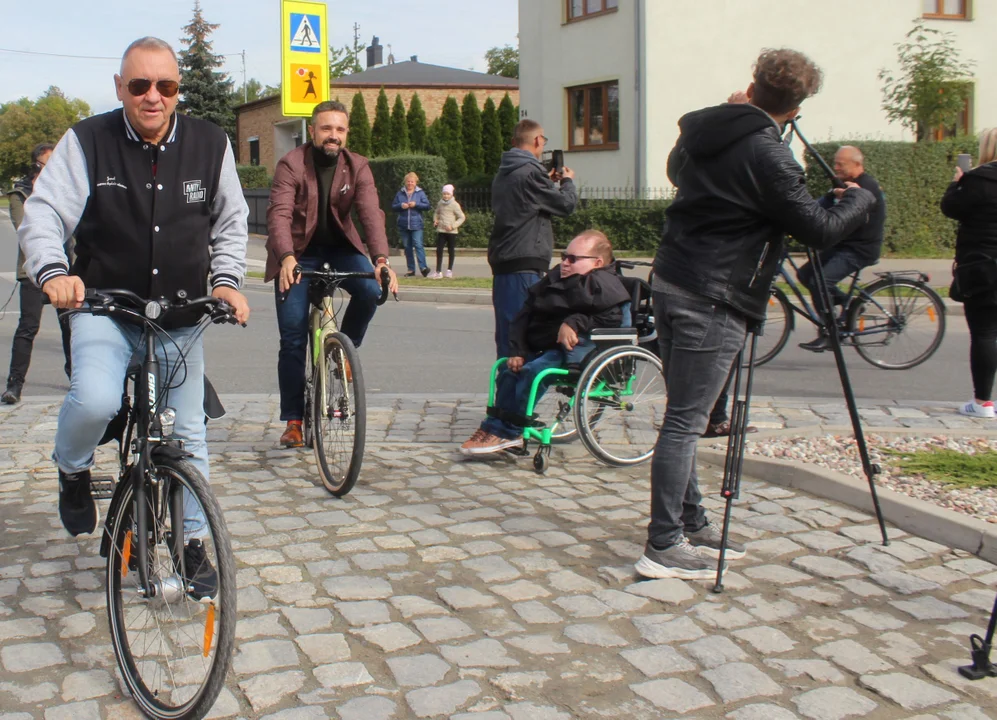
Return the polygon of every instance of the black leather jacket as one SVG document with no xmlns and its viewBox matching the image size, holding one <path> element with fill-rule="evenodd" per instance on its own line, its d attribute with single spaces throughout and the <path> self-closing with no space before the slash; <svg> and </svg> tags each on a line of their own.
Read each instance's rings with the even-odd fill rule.
<svg viewBox="0 0 997 720">
<path fill-rule="evenodd" d="M 726 104 L 686 114 L 679 122 L 681 135 L 668 160 L 668 177 L 679 191 L 666 212 L 665 232 L 654 262 L 654 272 L 663 279 L 714 300 L 720 301 L 754 319 L 764 319 L 771 282 L 780 265 L 786 233 L 807 246 L 824 249 L 837 243 L 861 226 L 876 203 L 874 195 L 863 189 L 849 189 L 833 208 L 823 209 L 807 192 L 803 170 L 781 138 L 780 128 L 767 113 L 749 104 Z"/>
</svg>

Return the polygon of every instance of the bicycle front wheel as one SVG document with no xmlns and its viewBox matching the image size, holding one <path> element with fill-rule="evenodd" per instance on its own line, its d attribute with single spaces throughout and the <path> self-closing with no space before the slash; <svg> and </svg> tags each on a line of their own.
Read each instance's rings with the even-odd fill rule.
<svg viewBox="0 0 997 720">
<path fill-rule="evenodd" d="M 648 460 L 653 453 L 659 430 L 663 421 L 666 402 L 666 393 L 661 360 L 654 353 L 638 347 L 609 348 L 592 360 L 580 378 L 575 403 L 575 422 L 582 442 L 592 455 L 608 465 L 617 466 L 635 465 Z"/>
<path fill-rule="evenodd" d="M 152 718 L 178 720 L 202 718 L 211 710 L 225 681 L 233 652 L 236 621 L 236 586 L 234 560 L 222 513 L 206 481 L 192 464 L 182 459 L 166 459 L 156 464 L 155 473 L 161 489 L 162 502 L 154 502 L 151 486 L 147 489 L 144 508 L 138 508 L 131 481 L 123 490 L 119 510 L 106 529 L 110 536 L 106 583 L 107 608 L 113 648 L 126 686 L 142 711 Z M 142 589 L 138 569 L 139 547 L 135 517 L 144 511 L 148 519 L 147 557 L 149 588 Z M 203 527 L 184 527 L 184 516 L 204 518 Z"/>
<path fill-rule="evenodd" d="M 366 408 L 364 382 L 358 353 L 352 342 L 346 335 L 336 332 L 325 337 L 320 363 L 314 367 L 312 389 L 313 442 L 316 461 L 323 484 L 329 492 L 336 496 L 343 496 L 353 488 L 359 476 L 365 444 Z"/>
<path fill-rule="evenodd" d="M 943 301 L 932 289 L 920 282 L 899 278 L 884 278 L 862 289 L 849 306 L 847 318 L 847 330 L 858 354 L 868 362 L 879 368 L 896 370 L 913 368 L 930 358 L 941 344 L 944 335 L 946 321 Z"/>
<path fill-rule="evenodd" d="M 761 334 L 757 341 L 756 354 L 754 366 L 758 367 L 772 360 L 786 345 L 790 334 L 793 328 L 793 313 L 789 300 L 781 289 L 773 287 L 766 308 L 766 317 Z M 748 366 L 748 359 L 746 354 L 742 365 Z"/>
</svg>

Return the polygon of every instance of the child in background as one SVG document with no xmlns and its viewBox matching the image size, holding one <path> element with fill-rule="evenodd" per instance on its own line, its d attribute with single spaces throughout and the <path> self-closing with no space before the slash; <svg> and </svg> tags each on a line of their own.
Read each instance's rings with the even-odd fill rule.
<svg viewBox="0 0 997 720">
<path fill-rule="evenodd" d="M 448 249 L 448 268 L 445 274 L 446 278 L 451 278 L 455 255 L 455 250 L 458 228 L 464 223 L 466 218 L 459 204 L 454 198 L 454 187 L 451 183 L 442 187 L 442 196 L 436 207 L 434 214 L 434 225 L 437 229 L 437 257 L 436 272 L 430 276 L 436 280 L 445 277 L 441 273 L 444 244 Z"/>
</svg>

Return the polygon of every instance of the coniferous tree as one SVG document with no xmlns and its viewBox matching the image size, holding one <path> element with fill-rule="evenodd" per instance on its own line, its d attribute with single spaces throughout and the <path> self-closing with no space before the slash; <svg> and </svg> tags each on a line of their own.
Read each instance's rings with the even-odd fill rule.
<svg viewBox="0 0 997 720">
<path fill-rule="evenodd" d="M 371 156 L 371 129 L 362 92 L 358 91 L 353 98 L 350 114 L 349 125 L 349 133 L 347 139 L 347 149 L 366 157 Z"/>
<path fill-rule="evenodd" d="M 482 117 L 474 92 L 470 92 L 465 96 L 462 106 L 461 118 L 462 122 L 462 145 L 468 174 L 474 175 L 484 173 L 484 159 L 482 147 Z"/>
<path fill-rule="evenodd" d="M 382 86 L 378 96 L 375 111 L 375 116 L 371 133 L 371 157 L 385 157 L 390 155 L 392 151 L 391 116 L 387 96 Z"/>
<path fill-rule="evenodd" d="M 427 131 L 426 115 L 417 92 L 412 97 L 407 115 L 407 122 L 410 148 L 413 153 L 422 153 L 426 151 Z"/>
<path fill-rule="evenodd" d="M 405 106 L 400 94 L 397 93 L 391 115 L 391 129 L 392 149 L 395 154 L 401 154 L 409 152 L 410 145 Z"/>
<path fill-rule="evenodd" d="M 498 115 L 503 151 L 511 147 L 512 137 L 517 120 L 517 113 L 510 96 L 507 92 L 498 106 Z"/>
<path fill-rule="evenodd" d="M 180 51 L 179 56 L 181 102 L 178 107 L 185 114 L 210 121 L 222 127 L 232 139 L 235 129 L 235 117 L 230 100 L 233 84 L 226 74 L 215 70 L 223 65 L 222 56 L 212 53 L 212 44 L 208 38 L 219 25 L 207 22 L 203 17 L 199 0 L 195 0 L 193 17 L 190 23 L 183 28 L 185 35 L 180 41 L 187 48 Z"/>
<path fill-rule="evenodd" d="M 426 135 L 426 140 L 424 150 L 427 154 L 442 157 L 444 156 L 441 138 L 441 118 L 437 117 L 427 128 Z"/>
<path fill-rule="evenodd" d="M 447 162 L 449 180 L 455 181 L 466 176 L 467 172 L 467 166 L 463 151 L 462 134 L 462 120 L 460 111 L 456 99 L 450 95 L 445 102 L 440 118 L 439 137 L 441 155 Z"/>
<path fill-rule="evenodd" d="M 494 101 L 489 97 L 485 103 L 482 115 L 482 148 L 483 152 L 484 172 L 493 176 L 497 171 L 500 163 L 503 146 L 497 111 Z"/>
</svg>

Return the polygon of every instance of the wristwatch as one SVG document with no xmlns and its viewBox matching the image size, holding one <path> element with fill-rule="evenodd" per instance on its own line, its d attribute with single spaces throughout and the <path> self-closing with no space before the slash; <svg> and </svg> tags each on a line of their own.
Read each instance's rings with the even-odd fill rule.
<svg viewBox="0 0 997 720">
<path fill-rule="evenodd" d="M 375 266 L 383 261 L 383 264 L 390 267 L 390 265 L 388 257 L 383 255 L 375 257 L 374 262 Z"/>
</svg>

